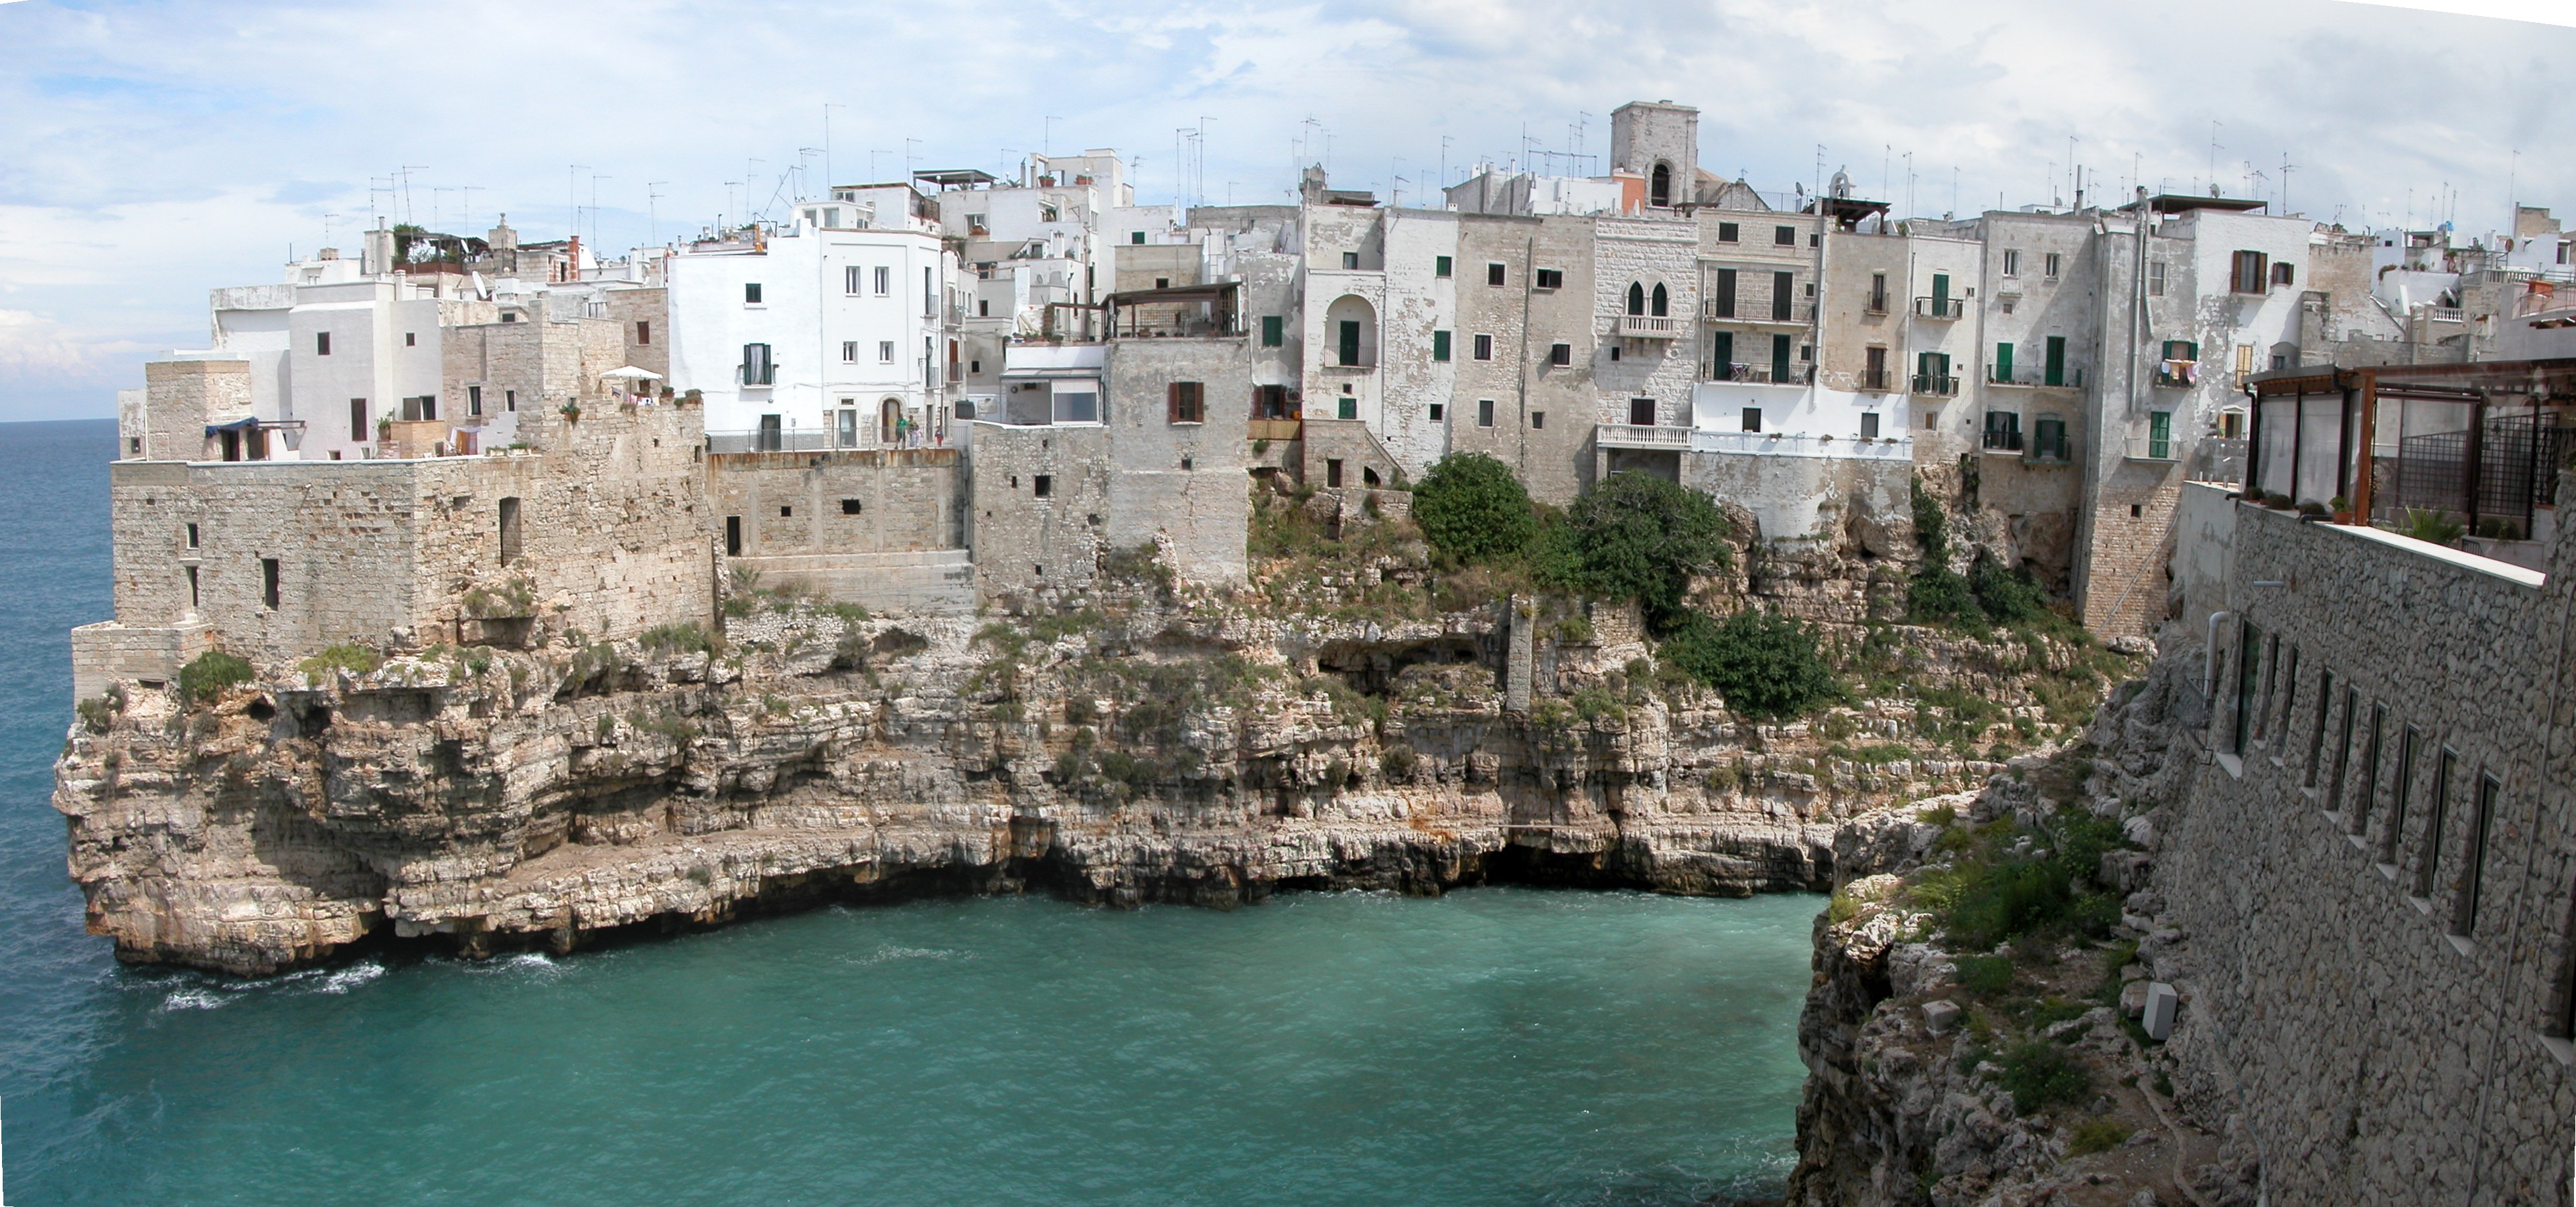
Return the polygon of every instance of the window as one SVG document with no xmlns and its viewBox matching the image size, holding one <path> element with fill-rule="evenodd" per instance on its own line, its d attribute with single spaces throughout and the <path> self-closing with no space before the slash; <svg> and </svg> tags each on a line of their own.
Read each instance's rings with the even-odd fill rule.
<svg viewBox="0 0 2576 1207">
<path fill-rule="evenodd" d="M 1793 380 L 1790 362 L 1791 337 L 1785 334 L 1775 334 L 1772 338 L 1770 380 L 1776 383 L 1788 383 Z"/>
<path fill-rule="evenodd" d="M 2320 671 L 2316 710 L 2303 776 L 2303 787 L 2315 787 L 2323 762 L 2324 744 L 2334 685 L 2334 673 L 2329 669 Z"/>
<path fill-rule="evenodd" d="M 1542 290 L 1554 290 L 1561 289 L 1563 284 L 1563 272 L 1559 269 L 1541 268 L 1535 270 L 1535 288 Z"/>
<path fill-rule="evenodd" d="M 2267 291 L 2266 255 L 2258 251 L 2240 250 L 2234 252 L 2231 279 L 2231 292 L 2259 295 Z"/>
<path fill-rule="evenodd" d="M 1050 498 L 1052 494 L 1052 475 L 1041 474 L 1033 476 L 1033 493 L 1035 498 Z"/>
<path fill-rule="evenodd" d="M 770 355 L 771 349 L 768 344 L 755 343 L 744 345 L 740 377 L 740 382 L 745 385 L 769 385 L 774 383 L 775 367 Z"/>
<path fill-rule="evenodd" d="M 844 272 L 845 293 L 851 295 L 857 295 L 863 292 L 863 269 L 859 266 L 846 266 Z"/>
<path fill-rule="evenodd" d="M 1445 255 L 1435 257 L 1434 274 L 1436 278 L 1450 278 L 1453 274 L 1453 257 Z"/>
<path fill-rule="evenodd" d="M 2043 273 L 2044 279 L 2053 281 L 2061 276 L 2062 258 L 2059 253 L 2045 253 L 2043 263 Z"/>
<path fill-rule="evenodd" d="M 2257 626 L 2240 618 L 2240 638 L 2237 651 L 2238 675 L 2232 738 L 2233 748 L 2240 757 L 2248 753 L 2253 719 L 2257 711 L 2256 690 L 2260 682 L 2260 658 L 2262 634 Z M 1992 440 L 1995 414 L 1989 413 L 1989 448 L 1994 447 Z"/>
<path fill-rule="evenodd" d="M 1360 266 L 1360 257 L 1357 251 L 1346 251 L 1341 254 L 1342 268 L 1346 270 L 1357 270 Z"/>
<path fill-rule="evenodd" d="M 2295 275 L 2294 266 L 2287 262 L 2275 262 L 2271 269 L 2271 285 L 2278 287 L 2285 287 L 2294 285 Z"/>
<path fill-rule="evenodd" d="M 416 333 L 405 332 L 405 347 L 417 347 Z"/>
<path fill-rule="evenodd" d="M 1669 294 L 1663 283 L 1658 283 L 1651 292 L 1650 301 L 1650 314 L 1655 317 L 1669 317 Z"/>
<path fill-rule="evenodd" d="M 1204 422 L 1204 384 L 1196 381 L 1174 381 L 1167 386 L 1167 403 L 1170 422 L 1195 424 Z"/>
<path fill-rule="evenodd" d="M 1652 168 L 1650 176 L 1649 203 L 1658 208 L 1670 207 L 1672 188 L 1672 169 L 1668 163 L 1658 162 Z"/>
<path fill-rule="evenodd" d="M 2373 704 L 2367 730 L 2364 736 L 2362 772 L 2351 801 L 2347 830 L 2357 836 L 2366 834 L 2369 813 L 2375 801 L 2387 711 L 2385 704 Z M 2357 701 L 2357 692 L 2348 692 L 2348 701 Z M 2338 784 L 2336 799 L 2339 803 L 2343 797 Z"/>
<path fill-rule="evenodd" d="M 190 595 L 190 605 L 192 609 L 200 606 L 200 583 L 199 578 L 200 568 L 194 564 L 184 567 Z"/>
<path fill-rule="evenodd" d="M 1550 346 L 1549 363 L 1554 366 L 1571 366 L 1571 346 L 1567 343 L 1555 343 Z"/>
<path fill-rule="evenodd" d="M 1773 272 L 1772 317 L 1775 321 L 1788 321 L 1792 319 L 1795 293 L 1792 274 L 1788 272 Z"/>
<path fill-rule="evenodd" d="M 1331 488 L 1340 488 L 1343 480 L 1343 460 L 1335 458 L 1327 460 L 1327 478 L 1326 487 Z"/>
<path fill-rule="evenodd" d="M 855 408 L 856 399 L 842 399 L 843 408 L 834 412 L 835 438 L 836 445 L 840 447 L 855 447 L 858 443 L 858 412 Z M 972 418 L 972 410 L 961 404 L 960 418 Z"/>
<path fill-rule="evenodd" d="M 363 398 L 351 398 L 349 405 L 349 411 L 352 435 L 351 440 L 355 442 L 364 442 L 370 438 L 367 401 Z"/>
<path fill-rule="evenodd" d="M 1142 245 L 1146 243 L 1146 232 L 1140 231 L 1132 231 L 1130 241 L 1132 245 Z"/>
<path fill-rule="evenodd" d="M 873 294 L 882 297 L 890 295 L 891 273 L 890 268 L 881 266 L 874 269 L 873 278 Z"/>
<path fill-rule="evenodd" d="M 858 341 L 843 341 L 840 359 L 845 363 L 856 363 L 858 359 Z"/>
<path fill-rule="evenodd" d="M 2179 361 L 2198 361 L 2199 351 L 2196 342 L 2183 340 L 2167 340 L 2162 342 L 2162 358 L 2166 360 Z"/>
<path fill-rule="evenodd" d="M 2001 275 L 2007 278 L 2017 277 L 2019 273 L 2019 249 L 2006 249 L 2003 253 Z"/>
<path fill-rule="evenodd" d="M 1495 404 L 1492 399 L 1478 400 L 1476 426 L 1488 428 L 1494 427 L 1494 412 Z"/>
<path fill-rule="evenodd" d="M 1252 419 L 1289 419 L 1297 417 L 1289 406 L 1286 387 L 1282 385 L 1255 385 L 1254 390 Z"/>
<path fill-rule="evenodd" d="M 1357 367 L 1362 365 L 1361 333 L 1362 325 L 1359 320 L 1341 320 L 1338 325 L 1336 355 L 1336 364 L 1348 367 Z"/>
<path fill-rule="evenodd" d="M 1718 240 L 1723 243 L 1736 243 L 1740 241 L 1740 228 L 1738 223 L 1732 222 L 1720 222 L 1718 226 Z"/>
<path fill-rule="evenodd" d="M 1883 272 L 1873 273 L 1867 309 L 1869 313 L 1885 313 L 1887 309 L 1887 275 Z M 1946 278 L 1935 278 L 1940 281 Z"/>
<path fill-rule="evenodd" d="M 1432 335 L 1432 359 L 1436 362 L 1446 362 L 1452 359 L 1452 332 L 1445 330 L 1433 330 Z"/>
<path fill-rule="evenodd" d="M 1796 227 L 1783 225 L 1775 227 L 1775 245 L 1784 246 L 1796 246 Z"/>
<path fill-rule="evenodd" d="M 1487 278 L 1489 286 L 1500 287 L 1506 285 L 1506 266 L 1501 263 L 1495 263 L 1489 262 L 1487 269 Z"/>
<path fill-rule="evenodd" d="M 741 517 L 736 515 L 726 517 L 726 532 L 725 543 L 727 556 L 741 556 L 743 547 Z"/>
<path fill-rule="evenodd" d="M 977 317 L 990 317 L 990 300 L 978 298 L 977 303 Z"/>
<path fill-rule="evenodd" d="M 316 356 L 327 356 L 331 354 L 331 337 L 329 332 L 316 332 Z"/>
<path fill-rule="evenodd" d="M 1626 293 L 1625 313 L 1632 316 L 1644 316 L 1646 305 L 1646 296 L 1641 284 L 1633 282 Z"/>
<path fill-rule="evenodd" d="M 758 305 L 763 303 L 763 292 L 761 283 L 746 283 L 744 289 L 744 301 L 746 305 Z"/>
<path fill-rule="evenodd" d="M 1442 422 L 1445 414 L 1445 408 L 1443 404 L 1434 402 L 1428 405 L 1428 417 L 1431 422 Z"/>
<path fill-rule="evenodd" d="M 1714 306 L 1716 316 L 1723 318 L 1735 318 L 1738 287 L 1738 270 L 1722 268 L 1718 270 Z"/>
<path fill-rule="evenodd" d="M 1879 437 L 1880 431 L 1880 417 L 1878 413 L 1872 412 L 1863 412 L 1861 416 L 1860 435 L 1862 439 L 1875 439 Z"/>
<path fill-rule="evenodd" d="M 1473 337 L 1473 359 L 1480 361 L 1490 361 L 1493 356 L 1493 337 L 1488 334 L 1478 334 Z"/>
<path fill-rule="evenodd" d="M 261 559 L 262 601 L 265 608 L 273 610 L 280 606 L 281 592 L 281 570 L 279 559 Z"/>
<path fill-rule="evenodd" d="M 2254 371 L 2254 349 L 2252 345 L 2236 345 L 2235 350 L 2235 371 L 2239 374 L 2247 374 Z"/>
<path fill-rule="evenodd" d="M 1545 411 L 1533 411 L 1531 415 L 1531 427 L 1535 430 L 1544 428 L 1545 416 Z"/>
<path fill-rule="evenodd" d="M 515 390 L 509 390 L 505 389 L 505 410 L 511 412 L 515 412 L 516 408 L 515 403 Z"/>
<path fill-rule="evenodd" d="M 2158 297 L 2165 296 L 2167 288 L 2167 267 L 2165 261 L 2153 260 L 2148 265 L 2148 291 L 2150 295 Z"/>
<path fill-rule="evenodd" d="M 2457 758 L 2455 751 L 2443 747 L 2438 753 L 2435 762 L 2431 797 L 2425 821 L 2425 833 L 2415 875 L 2413 896 L 2431 899 L 2436 888 L 2447 819 L 2449 792 Z"/>
<path fill-rule="evenodd" d="M 1337 399 L 1336 418 L 1344 420 L 1354 420 L 1358 418 L 1357 411 L 1357 401 L 1355 397 L 1346 393 Z"/>
<path fill-rule="evenodd" d="M 482 387 L 478 385 L 469 385 L 467 389 L 469 408 L 469 414 L 473 416 L 479 416 L 483 413 L 482 400 Z"/>
<path fill-rule="evenodd" d="M 635 343 L 641 347 L 652 344 L 650 322 L 640 320 L 635 323 Z"/>
<path fill-rule="evenodd" d="M 2150 412 L 2150 423 L 2147 450 L 2147 456 L 2151 459 L 2161 460 L 2170 458 L 2172 451 L 2172 413 L 2167 411 Z"/>
<path fill-rule="evenodd" d="M 518 497 L 505 497 L 499 501 L 497 511 L 497 533 L 500 565 L 506 567 L 520 560 L 522 550 L 521 501 Z"/>
<path fill-rule="evenodd" d="M 2400 739 L 2391 810 L 2381 839 L 2381 863 L 2393 865 L 2396 861 L 2411 803 L 2413 780 L 2418 752 L 2422 739 L 2420 731 L 2411 725 L 2404 729 Z"/>
<path fill-rule="evenodd" d="M 1265 347 L 1284 347 L 1284 316 L 1270 315 L 1262 317 L 1261 344 Z"/>
<path fill-rule="evenodd" d="M 2501 787 L 2499 779 L 2491 774 L 2482 774 L 2479 779 L 2473 818 L 2451 933 L 2465 937 L 2473 933 L 2482 896 L 2483 865 Z"/>
<path fill-rule="evenodd" d="M 880 341 L 878 345 L 878 361 L 882 364 L 890 364 L 894 362 L 894 341 Z"/>
<path fill-rule="evenodd" d="M 1758 407 L 1746 407 L 1741 409 L 1741 430 L 1746 432 L 1757 433 L 1762 431 L 1762 410 Z"/>
<path fill-rule="evenodd" d="M 195 523 L 187 523 L 185 529 L 186 548 L 195 549 L 200 547 L 200 532 L 199 525 Z"/>
<path fill-rule="evenodd" d="M 779 514 L 781 518 L 792 518 L 793 513 L 791 505 L 782 505 L 779 509 Z"/>
</svg>

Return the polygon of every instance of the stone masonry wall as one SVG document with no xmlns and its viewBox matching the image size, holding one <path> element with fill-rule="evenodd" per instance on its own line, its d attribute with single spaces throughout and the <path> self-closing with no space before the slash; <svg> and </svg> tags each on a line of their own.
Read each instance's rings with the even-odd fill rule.
<svg viewBox="0 0 2576 1207">
<path fill-rule="evenodd" d="M 2567 660 L 2576 540 L 2561 537 L 2547 580 L 2373 530 L 2322 525 L 2236 504 L 2226 599 L 2189 604 L 2193 614 L 2230 607 L 2206 743 L 2214 752 L 2163 835 L 2155 885 L 2190 942 L 2188 966 L 2157 969 L 2189 991 L 2177 1045 L 2202 1047 L 2197 1064 L 2233 1077 L 2276 1203 L 2563 1203 L 2576 1129 L 2576 1052 L 2567 1042 L 2576 828 L 2565 788 L 2571 771 L 2566 729 L 2576 718 Z M 2481 783 L 2494 783 L 2479 860 Z M 2247 744 L 2235 746 L 2238 713 L 2246 710 Z M 2418 735 L 2412 760 L 2400 756 L 2408 733 Z"/>
<path fill-rule="evenodd" d="M 742 517 L 743 556 L 861 553 L 962 548 L 962 485 L 959 453 L 953 448 L 843 450 L 821 453 L 732 453 L 708 455 L 709 499 L 717 517 Z"/>
<path fill-rule="evenodd" d="M 1108 431 L 1096 426 L 1021 426 L 977 422 L 971 436 L 970 510 L 978 596 L 990 600 L 1086 586 L 1094 577 L 1106 532 L 1112 466 Z M 1037 494 L 1043 476 L 1046 496 Z"/>
</svg>

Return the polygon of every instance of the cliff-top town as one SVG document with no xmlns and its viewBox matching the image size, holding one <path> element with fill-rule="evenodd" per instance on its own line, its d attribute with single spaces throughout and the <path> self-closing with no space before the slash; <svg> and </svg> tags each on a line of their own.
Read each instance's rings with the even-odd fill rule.
<svg viewBox="0 0 2576 1207">
<path fill-rule="evenodd" d="M 1793 1203 L 2565 1203 L 2576 1144 L 2576 659 L 2576 534 L 2554 522 L 2576 433 L 2576 241 L 2544 207 L 2516 206 L 2509 230 L 2351 229 L 2215 191 L 2061 195 L 1979 213 L 1904 214 L 1839 173 L 1783 191 L 1702 169 L 1696 108 L 1637 100 L 1616 108 L 1602 176 L 1481 165 L 1436 198 L 1398 204 L 1305 169 L 1291 204 L 1140 205 L 1119 151 L 1026 155 L 1012 179 L 969 168 L 845 185 L 672 245 L 623 250 L 386 225 L 286 266 L 283 281 L 214 289 L 208 347 L 167 353 L 120 397 L 112 508 L 115 618 L 72 631 L 77 724 L 56 775 L 90 923 L 130 959 L 264 975 L 378 940 L 430 940 L 469 954 L 725 920 L 756 908 L 931 889 L 1230 904 L 1306 886 L 1421 891 L 1505 879 L 1713 894 L 1831 890 L 1800 1045 L 1809 1070 Z M 1686 556 L 1622 597 L 1444 539 L 1427 483 L 1491 464 L 1527 494 L 1511 523 L 1609 533 L 1629 508 Z M 1975 922 L 1956 905 L 1998 867 L 2033 869 L 2048 911 Z M 1832 663 L 1795 691 L 1740 668 Z M 2045 1059 L 2088 1092 L 2014 1080 Z"/>
</svg>

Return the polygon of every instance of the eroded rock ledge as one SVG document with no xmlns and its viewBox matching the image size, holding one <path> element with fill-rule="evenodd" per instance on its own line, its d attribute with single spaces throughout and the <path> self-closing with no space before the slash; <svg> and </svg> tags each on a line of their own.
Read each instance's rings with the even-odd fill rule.
<svg viewBox="0 0 2576 1207">
<path fill-rule="evenodd" d="M 622 928 L 717 923 L 748 909 L 895 891 L 1053 891 L 1084 901 L 1240 903 L 1283 888 L 1368 887 L 1420 893 L 1502 878 L 1711 894 L 1824 888 L 1833 880 L 1836 820 L 1981 780 L 1995 770 L 1918 690 L 1989 702 L 1987 722 L 2032 732 L 2043 714 L 2032 685 L 2077 654 L 2034 639 L 1985 643 L 1927 630 L 1882 629 L 1875 674 L 1901 674 L 1908 688 L 1797 725 L 1756 725 L 1733 715 L 1709 692 L 1655 676 L 1632 617 L 1598 608 L 1580 622 L 1534 613 L 1537 699 L 1525 713 L 1503 708 L 1512 611 L 1503 601 L 1416 622 L 1263 618 L 1165 595 L 1012 620 L 888 621 L 774 600 L 733 621 L 723 643 L 682 628 L 627 641 L 524 650 L 429 648 L 369 670 L 266 668 L 258 681 L 191 705 L 171 690 L 141 691 L 76 725 L 57 768 L 56 806 L 70 819 L 70 870 L 87 895 L 89 925 L 128 959 L 265 975 L 374 938 L 435 940 L 470 953 L 539 943 L 563 950 Z"/>
</svg>

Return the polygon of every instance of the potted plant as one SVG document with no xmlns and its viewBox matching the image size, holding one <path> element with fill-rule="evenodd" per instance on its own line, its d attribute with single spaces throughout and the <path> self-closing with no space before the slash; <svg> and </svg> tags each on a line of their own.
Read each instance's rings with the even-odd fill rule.
<svg viewBox="0 0 2576 1207">
<path fill-rule="evenodd" d="M 2349 524 L 2353 521 L 2350 506 L 2345 497 L 2338 495 L 2330 500 L 2328 505 L 2331 511 L 2334 522 L 2338 524 Z"/>
<path fill-rule="evenodd" d="M 568 424 L 576 424 L 581 416 L 582 411 L 576 400 L 569 400 L 559 408 L 559 413 L 565 418 Z"/>
</svg>

